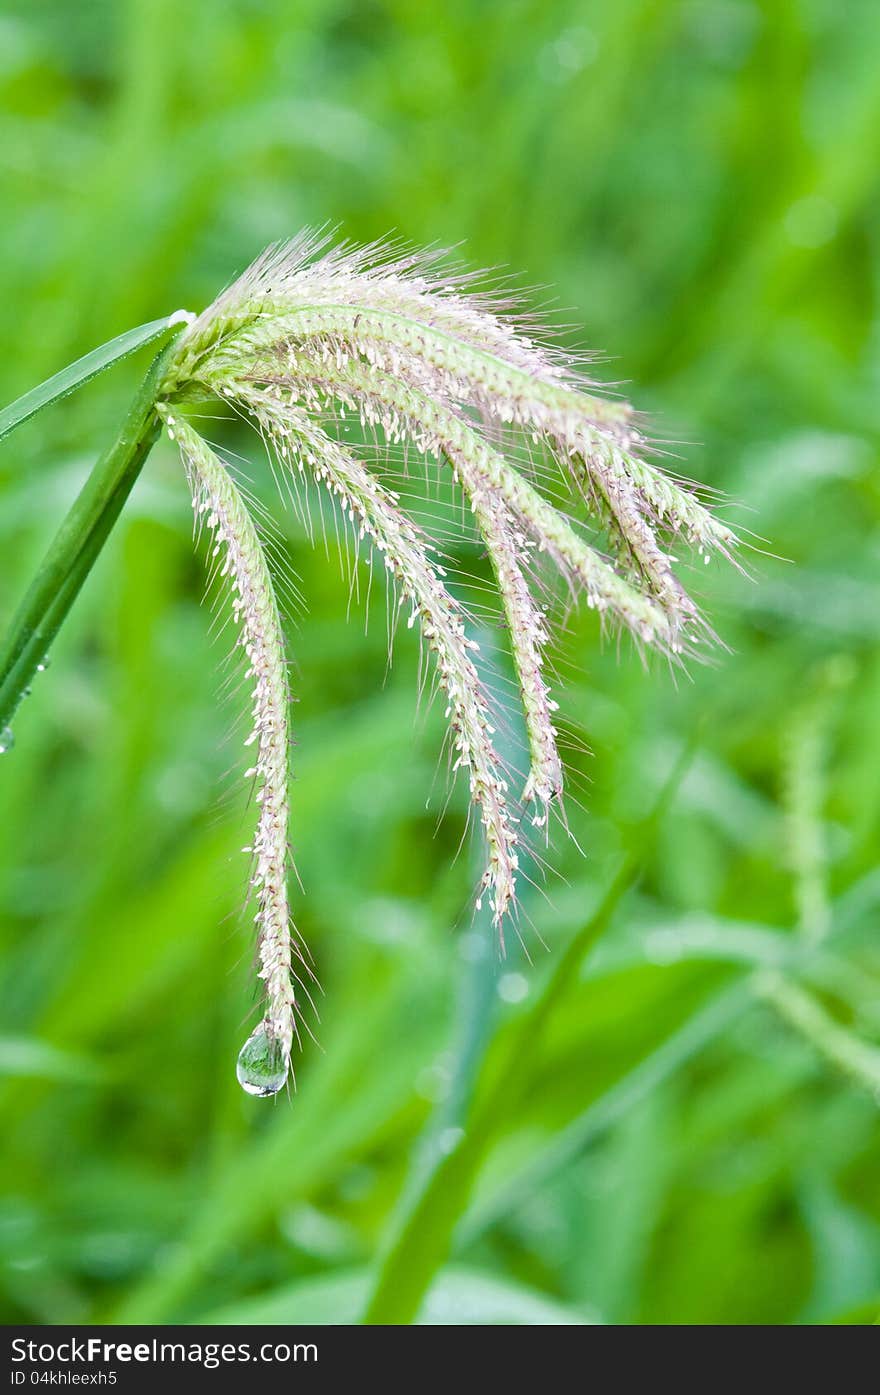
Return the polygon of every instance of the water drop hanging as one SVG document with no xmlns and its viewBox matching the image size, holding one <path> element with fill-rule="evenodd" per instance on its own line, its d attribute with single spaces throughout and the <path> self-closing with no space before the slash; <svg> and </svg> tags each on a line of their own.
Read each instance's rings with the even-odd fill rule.
<svg viewBox="0 0 880 1395">
<path fill-rule="evenodd" d="M 239 1083 L 247 1093 L 260 1097 L 275 1096 L 284 1086 L 288 1078 L 289 1056 L 283 1045 L 267 1026 L 265 1022 L 261 1022 L 242 1047 L 237 1060 L 236 1075 Z"/>
</svg>

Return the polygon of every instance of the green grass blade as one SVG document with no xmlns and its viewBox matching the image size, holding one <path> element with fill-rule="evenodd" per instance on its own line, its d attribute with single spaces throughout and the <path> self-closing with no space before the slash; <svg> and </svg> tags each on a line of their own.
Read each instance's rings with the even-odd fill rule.
<svg viewBox="0 0 880 1395">
<path fill-rule="evenodd" d="M 96 464 L 57 533 L 0 647 L 0 730 L 10 723 L 42 659 L 48 650 L 105 543 L 159 433 L 160 423 L 154 405 L 172 348 L 170 344 L 161 349 L 148 370 L 116 440 Z M 179 333 L 179 326 L 167 326 L 169 331 Z"/>
<path fill-rule="evenodd" d="M 446 1260 L 457 1223 L 467 1207 L 480 1167 L 504 1118 L 514 1092 L 524 1089 L 537 1040 L 571 981 L 575 981 L 583 959 L 606 930 L 617 907 L 638 877 L 639 856 L 634 849 L 624 860 L 592 914 L 570 940 L 539 995 L 521 1019 L 509 1045 L 503 1068 L 459 1135 L 446 1140 L 445 1152 L 414 1195 L 404 1195 L 395 1232 L 377 1271 L 375 1284 L 362 1318 L 367 1325 L 414 1322 L 433 1277 Z M 692 759 L 696 735 L 682 752 L 655 805 L 640 828 L 642 846 L 651 840 Z"/>
<path fill-rule="evenodd" d="M 186 1320 L 188 1295 L 212 1263 L 240 1236 L 250 1232 L 285 1203 L 327 1184 L 350 1159 L 360 1157 L 411 1097 L 414 1072 L 429 1059 L 431 1044 L 436 1041 L 436 1007 L 424 986 L 410 973 L 396 977 L 377 1009 L 355 1016 L 339 997 L 335 1052 L 322 1058 L 306 1078 L 293 1107 L 280 1109 L 272 1121 L 218 1171 L 195 1207 L 181 1244 L 169 1249 L 167 1260 L 150 1271 L 109 1315 L 109 1321 L 149 1323 Z M 408 1050 L 392 1059 L 372 1049 L 373 1043 L 398 1040 L 405 1034 Z"/>
<path fill-rule="evenodd" d="M 469 1267 L 452 1266 L 440 1272 L 427 1297 L 420 1320 L 423 1325 L 584 1325 L 595 1320 L 591 1314 L 585 1314 L 552 1299 L 537 1290 Z M 275 1290 L 199 1316 L 198 1321 L 212 1325 L 233 1326 L 304 1324 L 329 1325 L 354 1324 L 369 1288 L 370 1272 L 365 1267 L 328 1275 L 311 1276 Z"/>
<path fill-rule="evenodd" d="M 535 1192 L 588 1147 L 593 1140 L 625 1118 L 637 1105 L 738 1020 L 754 1001 L 750 982 L 741 980 L 717 993 L 599 1097 L 589 1103 L 583 1113 L 557 1134 L 547 1148 L 528 1162 L 464 1220 L 458 1240 L 463 1244 L 471 1243 L 502 1217 Z"/>
<path fill-rule="evenodd" d="M 468 1206 L 478 1173 L 515 1092 L 522 1090 L 535 1041 L 575 969 L 606 927 L 612 913 L 633 882 L 628 862 L 610 886 L 591 918 L 573 938 L 540 995 L 523 1017 L 510 1045 L 503 1070 L 465 1128 L 447 1138 L 443 1152 L 414 1195 L 404 1196 L 396 1230 L 380 1267 L 362 1320 L 368 1325 L 413 1323 L 435 1274 L 446 1261 L 458 1221 Z"/>
<path fill-rule="evenodd" d="M 19 398 L 0 412 L 0 441 L 44 408 L 69 395 L 111 366 L 145 346 L 160 339 L 178 326 L 181 321 L 171 316 L 151 321 L 128 331 L 88 353 Z"/>
<path fill-rule="evenodd" d="M 25 1080 L 30 1083 L 36 1080 L 91 1083 L 102 1076 L 102 1068 L 88 1057 L 61 1049 L 48 1042 L 35 1037 L 5 1035 L 0 1038 L 0 1077 Z"/>
</svg>

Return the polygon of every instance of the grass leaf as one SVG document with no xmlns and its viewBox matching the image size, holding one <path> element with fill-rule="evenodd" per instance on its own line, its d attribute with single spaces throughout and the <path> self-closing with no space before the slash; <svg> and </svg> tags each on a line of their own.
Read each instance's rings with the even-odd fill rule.
<svg viewBox="0 0 880 1395">
<path fill-rule="evenodd" d="M 147 345 L 169 336 L 179 322 L 172 317 L 162 317 L 127 331 L 88 353 L 20 397 L 0 412 L 0 440 L 45 408 L 68 396 L 110 367 Z"/>
</svg>

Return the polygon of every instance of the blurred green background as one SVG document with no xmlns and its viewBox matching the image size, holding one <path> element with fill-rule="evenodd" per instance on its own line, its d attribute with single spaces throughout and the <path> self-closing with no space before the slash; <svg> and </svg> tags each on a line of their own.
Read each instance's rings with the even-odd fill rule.
<svg viewBox="0 0 880 1395">
<path fill-rule="evenodd" d="M 455 856 L 467 808 L 460 787 L 437 833 L 442 705 L 416 715 L 417 639 L 404 633 L 387 676 L 382 613 L 346 620 L 347 585 L 334 550 L 312 549 L 291 515 L 281 519 L 308 608 L 290 629 L 295 662 L 297 916 L 325 989 L 315 1036 L 297 1059 L 297 1093 L 268 1103 L 241 1094 L 233 1062 L 255 1011 L 249 924 L 240 915 L 249 829 L 229 708 L 217 703 L 222 647 L 211 641 L 185 483 L 169 445 L 160 445 L 16 725 L 16 745 L 0 767 L 0 1090 L 3 1130 L 0 1277 L 5 1321 L 324 1321 L 716 1323 L 873 1320 L 880 1300 L 880 870 L 880 494 L 878 490 L 880 10 L 874 0 L 442 0 L 90 0 L 5 0 L 0 11 L 1 401 L 6 401 L 112 334 L 181 306 L 199 309 L 268 242 L 328 220 L 359 241 L 394 231 L 417 243 L 459 244 L 469 263 L 506 266 L 556 300 L 569 343 L 597 349 L 678 454 L 675 466 L 735 500 L 724 515 L 761 539 L 747 579 L 716 566 L 686 573 L 731 651 L 679 678 L 600 637 L 593 615 L 573 617 L 554 655 L 571 759 L 570 821 L 585 854 L 554 832 L 546 890 L 527 893 L 525 942 L 500 963 L 469 911 L 474 855 Z M 137 385 L 143 354 L 26 426 L 2 446 L 0 612 L 10 614 L 53 530 Z M 223 440 L 267 474 L 254 439 L 226 428 Z"/>
</svg>

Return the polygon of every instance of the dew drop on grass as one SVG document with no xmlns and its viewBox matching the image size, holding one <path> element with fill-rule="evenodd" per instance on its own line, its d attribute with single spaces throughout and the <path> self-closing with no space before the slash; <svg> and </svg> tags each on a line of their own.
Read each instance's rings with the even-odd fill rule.
<svg viewBox="0 0 880 1395">
<path fill-rule="evenodd" d="M 46 654 L 36 666 L 36 671 L 39 673 L 45 672 L 50 666 L 50 657 Z"/>
<path fill-rule="evenodd" d="M 260 1023 L 245 1043 L 238 1056 L 236 1071 L 238 1082 L 247 1093 L 260 1097 L 268 1097 L 277 1094 L 284 1086 L 287 1080 L 289 1063 L 287 1055 L 280 1041 L 267 1030 L 265 1023 Z"/>
<path fill-rule="evenodd" d="M 14 736 L 11 728 L 7 726 L 0 731 L 0 754 L 4 754 L 10 751 L 14 745 Z"/>
</svg>

